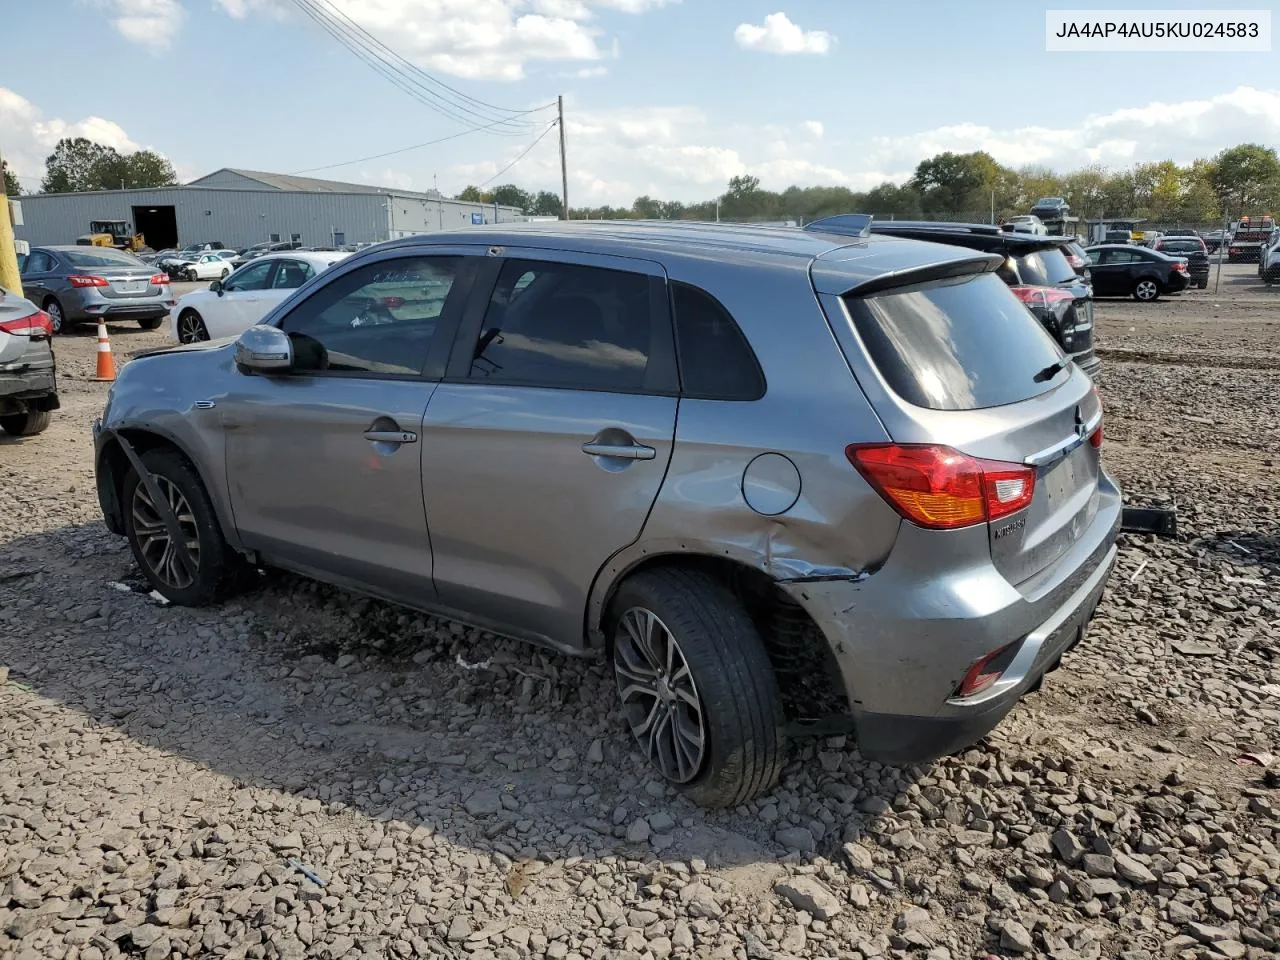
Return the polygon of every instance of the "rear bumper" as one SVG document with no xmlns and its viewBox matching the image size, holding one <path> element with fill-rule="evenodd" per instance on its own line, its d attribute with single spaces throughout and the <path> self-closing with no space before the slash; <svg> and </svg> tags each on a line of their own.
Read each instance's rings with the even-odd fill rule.
<svg viewBox="0 0 1280 960">
<path fill-rule="evenodd" d="M 102 297 L 90 288 L 80 292 L 81 296 L 74 300 L 67 298 L 63 303 L 66 318 L 73 322 L 96 321 L 100 319 L 144 319 L 166 315 L 176 300 L 166 287 L 160 295 L 131 299 Z"/>
<path fill-rule="evenodd" d="M 16 374 L 0 371 L 0 414 L 24 410 L 46 411 L 59 409 L 60 404 L 56 389 L 56 375 L 53 367 L 40 370 L 28 370 Z"/>
<path fill-rule="evenodd" d="M 1103 593 L 1114 563 L 1121 516 L 1121 492 L 1104 473 L 1100 479 L 1098 509 L 1088 530 L 1050 570 L 1017 588 L 1008 582 L 990 563 L 986 529 L 958 531 L 954 543 L 906 524 L 885 567 L 863 580 L 779 584 L 814 618 L 832 648 L 847 693 L 862 753 L 869 758 L 900 764 L 924 762 L 973 744 L 997 725 L 1019 699 L 1078 642 Z M 973 698 L 952 699 L 971 663 L 1010 643 L 1018 644 L 1012 661 L 994 686 Z M 966 567 L 955 560 L 962 556 L 982 557 Z"/>
</svg>

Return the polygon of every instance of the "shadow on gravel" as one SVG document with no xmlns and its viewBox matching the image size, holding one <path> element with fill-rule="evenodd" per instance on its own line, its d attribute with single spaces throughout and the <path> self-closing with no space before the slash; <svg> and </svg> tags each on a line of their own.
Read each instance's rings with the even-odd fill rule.
<svg viewBox="0 0 1280 960">
<path fill-rule="evenodd" d="M 877 829 L 877 821 L 923 772 L 865 763 L 842 738 L 794 744 L 793 760 L 774 794 L 732 811 L 704 811 L 651 778 L 614 708 L 613 678 L 602 664 L 573 659 L 287 575 L 271 575 L 257 588 L 215 608 L 195 610 L 159 605 L 150 598 L 124 541 L 89 523 L 0 544 L 0 663 L 11 666 L 11 678 L 144 744 L 234 779 L 237 786 L 269 788 L 354 808 L 371 817 L 428 827 L 451 842 L 515 859 L 621 856 L 636 860 L 701 858 L 714 867 L 774 863 L 784 856 L 837 855 L 841 844 Z"/>
</svg>

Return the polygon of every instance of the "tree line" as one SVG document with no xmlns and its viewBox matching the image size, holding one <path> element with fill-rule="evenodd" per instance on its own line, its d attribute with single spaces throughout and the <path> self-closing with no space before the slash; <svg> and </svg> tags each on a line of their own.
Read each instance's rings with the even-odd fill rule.
<svg viewBox="0 0 1280 960">
<path fill-rule="evenodd" d="M 1168 160 L 1138 164 L 1125 170 L 1110 170 L 1096 164 L 1066 174 L 1035 166 L 1014 169 L 1000 164 L 985 152 L 944 152 L 921 161 L 904 184 L 884 183 L 863 193 L 837 186 L 791 186 L 779 192 L 763 189 L 757 176 L 737 175 L 719 196 L 691 203 L 640 196 L 628 207 L 603 206 L 571 208 L 571 217 L 596 219 L 807 220 L 854 211 L 901 219 L 935 218 L 985 221 L 1027 212 L 1038 197 L 1061 196 L 1069 202 L 1073 214 L 1084 217 L 1140 217 L 1161 222 L 1205 223 L 1242 214 L 1280 212 L 1280 158 L 1274 148 L 1256 144 L 1241 144 L 1183 166 Z M 84 138 L 63 138 L 48 157 L 40 190 L 50 193 L 167 186 L 177 183 L 174 171 L 167 159 L 148 149 L 126 154 Z M 513 183 L 486 190 L 468 185 L 455 199 L 515 206 L 527 214 L 560 217 L 562 198 L 551 190 L 529 191 Z M 6 195 L 19 195 L 19 183 L 5 163 L 3 171 Z"/>
<path fill-rule="evenodd" d="M 1067 199 L 1073 215 L 1084 217 L 1136 217 L 1162 222 L 1206 223 L 1243 214 L 1280 213 L 1280 158 L 1274 148 L 1243 143 L 1182 167 L 1170 160 L 1138 164 L 1125 170 L 1109 170 L 1097 164 L 1064 174 L 1033 165 L 1016 170 L 998 163 L 987 152 L 941 153 L 920 162 L 911 177 L 902 184 L 885 183 L 863 193 L 837 186 L 790 187 L 778 192 L 762 189 L 758 178 L 747 175 L 735 176 L 720 196 L 692 204 L 640 196 L 628 207 L 571 208 L 572 218 L 611 219 L 790 220 L 803 222 L 840 213 L 861 212 L 900 219 L 953 219 L 986 222 L 993 214 L 997 220 L 1028 212 L 1038 197 L 1057 196 Z M 485 191 L 469 185 L 455 199 L 517 206 L 528 214 L 559 216 L 562 208 L 560 196 L 548 191 L 531 192 L 511 183 Z"/>
<path fill-rule="evenodd" d="M 175 171 L 168 160 L 154 151 L 144 149 L 129 153 L 121 153 L 114 148 L 82 137 L 60 139 L 45 162 L 45 171 L 39 193 L 58 193 L 129 189 L 169 186 L 177 183 Z M 5 195 L 16 196 L 22 193 L 19 181 L 6 162 L 2 162 Z"/>
</svg>

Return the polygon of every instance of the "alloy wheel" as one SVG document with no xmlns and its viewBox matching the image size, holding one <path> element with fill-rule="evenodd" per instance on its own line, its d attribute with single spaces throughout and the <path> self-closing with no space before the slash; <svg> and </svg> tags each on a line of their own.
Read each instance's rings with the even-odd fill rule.
<svg viewBox="0 0 1280 960">
<path fill-rule="evenodd" d="M 51 325 L 54 333 L 61 333 L 64 321 L 62 309 L 58 303 L 52 301 L 46 306 L 45 311 L 50 319 Z"/>
<path fill-rule="evenodd" d="M 177 589 L 185 589 L 194 582 L 194 571 L 188 571 L 178 557 L 164 520 L 144 485 L 140 482 L 135 488 L 131 506 L 134 534 L 137 540 L 139 551 L 151 572 L 167 586 Z M 161 494 L 176 517 L 185 539 L 188 554 L 198 570 L 200 562 L 200 541 L 194 513 L 186 498 L 174 483 L 162 475 L 152 475 Z"/>
<path fill-rule="evenodd" d="M 1158 293 L 1158 289 L 1153 281 L 1147 280 L 1143 280 L 1138 283 L 1135 290 L 1138 299 L 1143 300 L 1154 300 Z"/>
<path fill-rule="evenodd" d="M 686 784 L 697 776 L 703 764 L 707 738 L 702 706 L 693 677 L 680 646 L 672 633 L 652 611 L 634 606 L 621 616 L 614 642 L 614 670 L 621 700 L 633 733 L 650 760 L 669 781 Z"/>
<path fill-rule="evenodd" d="M 196 314 L 188 312 L 181 315 L 178 321 L 178 338 L 181 343 L 190 344 L 202 341 L 206 338 L 201 320 Z"/>
</svg>

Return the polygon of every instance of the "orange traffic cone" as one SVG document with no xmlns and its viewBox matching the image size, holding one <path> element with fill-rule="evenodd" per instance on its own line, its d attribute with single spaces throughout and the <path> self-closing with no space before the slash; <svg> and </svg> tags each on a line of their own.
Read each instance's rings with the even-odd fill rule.
<svg viewBox="0 0 1280 960">
<path fill-rule="evenodd" d="M 116 370 L 107 330 L 104 320 L 99 320 L 97 333 L 96 374 L 92 379 L 101 382 L 110 382 L 116 380 Z"/>
</svg>

